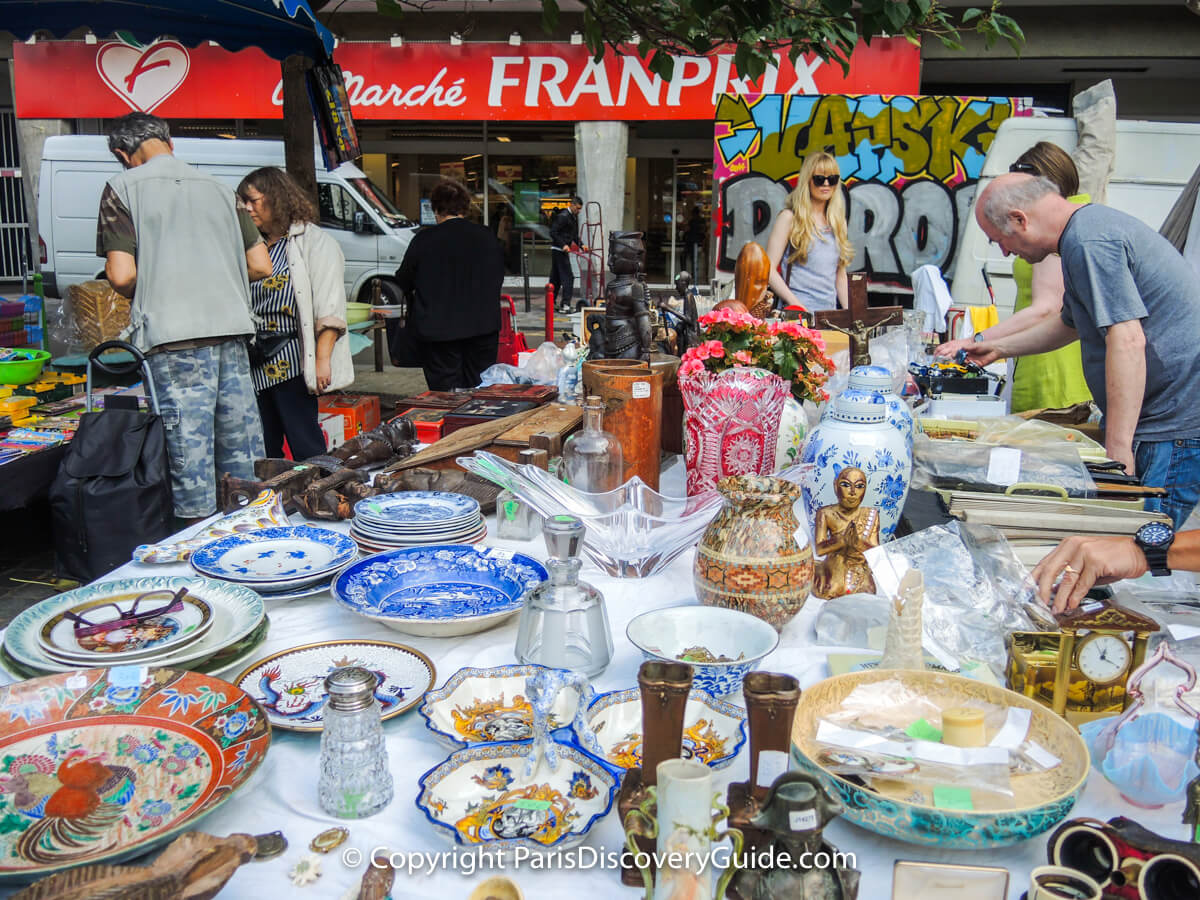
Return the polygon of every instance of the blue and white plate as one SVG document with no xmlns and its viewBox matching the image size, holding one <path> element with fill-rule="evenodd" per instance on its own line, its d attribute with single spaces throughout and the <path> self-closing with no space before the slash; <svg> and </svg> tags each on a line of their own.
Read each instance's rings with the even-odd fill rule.
<svg viewBox="0 0 1200 900">
<path fill-rule="evenodd" d="M 321 575 L 331 572 L 353 559 L 357 553 L 357 547 L 347 535 L 333 530 L 304 525 L 270 528 L 227 536 L 206 545 L 193 553 L 190 559 L 191 566 L 200 574 L 244 584 L 287 584 L 291 589 L 318 580 Z"/>
<path fill-rule="evenodd" d="M 498 624 L 519 611 L 525 592 L 548 577 L 545 568 L 532 557 L 497 548 L 478 548 L 466 545 L 436 545 L 389 550 L 351 564 L 335 578 L 331 592 L 336 600 L 351 611 L 408 634 L 439 637 L 476 633 Z"/>
<path fill-rule="evenodd" d="M 355 506 L 355 517 L 379 525 L 424 528 L 435 525 L 448 525 L 470 519 L 479 513 L 478 501 L 465 495 L 451 492 L 429 491 L 408 491 L 382 495 L 359 501 Z"/>
</svg>

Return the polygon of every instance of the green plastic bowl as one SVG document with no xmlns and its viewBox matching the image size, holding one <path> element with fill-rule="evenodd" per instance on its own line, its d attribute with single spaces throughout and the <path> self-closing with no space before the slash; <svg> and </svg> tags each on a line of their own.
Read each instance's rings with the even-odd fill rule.
<svg viewBox="0 0 1200 900">
<path fill-rule="evenodd" d="M 346 318 L 347 324 L 355 324 L 367 321 L 371 317 L 372 305 L 368 303 L 354 302 L 346 302 L 347 313 Z"/>
<path fill-rule="evenodd" d="M 49 352 L 42 350 L 16 350 L 19 357 L 0 362 L 0 384 L 13 385 L 23 385 L 37 380 L 42 372 L 44 366 L 51 356 Z"/>
</svg>

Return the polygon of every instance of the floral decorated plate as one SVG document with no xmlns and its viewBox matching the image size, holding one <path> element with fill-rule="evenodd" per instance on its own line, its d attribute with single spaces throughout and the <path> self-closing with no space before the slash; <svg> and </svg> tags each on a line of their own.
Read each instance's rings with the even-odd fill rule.
<svg viewBox="0 0 1200 900">
<path fill-rule="evenodd" d="M 314 580 L 324 573 L 331 572 L 353 559 L 357 552 L 354 542 L 345 534 L 328 529 L 305 525 L 261 529 L 257 531 L 230 535 L 212 542 L 193 552 L 190 558 L 191 565 L 200 574 L 241 583 L 255 584 L 295 582 L 307 578 Z"/>
<path fill-rule="evenodd" d="M 414 707 L 436 680 L 435 666 L 424 654 L 412 648 L 389 642 L 366 640 L 339 640 L 301 646 L 280 652 L 254 663 L 231 680 L 264 708 L 273 727 L 304 732 L 319 732 L 322 728 L 325 697 L 324 679 L 335 668 L 358 665 L 374 673 L 378 679 L 375 695 L 385 721 Z"/>
<path fill-rule="evenodd" d="M 184 588 L 176 592 L 161 589 L 121 598 L 104 598 L 85 601 L 57 614 L 44 623 L 38 635 L 39 646 L 47 655 L 62 662 L 91 665 L 118 665 L 124 662 L 157 658 L 201 638 L 213 624 L 213 612 L 207 602 L 190 594 Z"/>
<path fill-rule="evenodd" d="M 474 633 L 495 626 L 519 611 L 525 591 L 548 578 L 545 568 L 534 558 L 498 548 L 479 548 L 460 544 L 390 549 L 347 566 L 333 581 L 332 593 L 336 601 L 352 611 L 387 626 L 414 635 L 442 637 Z"/>
<path fill-rule="evenodd" d="M 210 676 L 163 668 L 123 666 L 105 669 L 89 669 L 43 677 L 0 688 L 0 820 L 6 824 L 0 837 L 0 877 L 26 880 L 73 867 L 136 856 L 190 828 L 234 794 L 263 760 L 270 742 L 270 727 L 262 710 L 240 689 Z"/>
<path fill-rule="evenodd" d="M 457 748 L 486 742 L 527 740 L 533 737 L 533 715 L 526 681 L 544 668 L 536 665 L 511 665 L 491 668 L 462 668 L 451 677 L 440 688 L 427 692 L 419 711 L 426 722 L 426 727 L 451 747 Z M 551 708 L 549 727 L 551 731 L 570 725 L 577 711 L 579 698 L 575 691 L 559 691 Z"/>
<path fill-rule="evenodd" d="M 94 583 L 48 598 L 19 613 L 4 632 L 3 646 L 16 663 L 27 668 L 48 672 L 63 672 L 79 667 L 79 663 L 69 664 L 50 658 L 38 642 L 44 625 L 64 611 L 85 603 L 128 599 L 152 591 L 166 590 L 174 593 L 182 588 L 209 605 L 212 611 L 212 624 L 207 633 L 194 642 L 170 650 L 166 655 L 154 659 L 154 664 L 175 666 L 210 657 L 239 642 L 257 628 L 264 618 L 263 599 L 248 587 L 195 576 L 149 576 Z"/>
<path fill-rule="evenodd" d="M 483 521 L 483 515 L 477 512 L 466 518 L 447 523 L 420 523 L 416 525 L 406 526 L 395 524 L 387 524 L 374 520 L 357 517 L 353 520 L 353 526 L 363 532 L 392 536 L 431 535 L 453 533 L 473 528 Z"/>
<path fill-rule="evenodd" d="M 747 739 L 745 709 L 716 698 L 694 688 L 689 695 L 684 715 L 683 758 L 699 760 L 714 769 L 721 769 L 731 764 Z M 607 693 L 595 698 L 588 709 L 586 719 L 600 744 L 603 758 L 608 762 L 623 769 L 642 766 L 642 712 L 640 690 L 635 688 Z"/>
<path fill-rule="evenodd" d="M 422 527 L 434 524 L 448 524 L 471 518 L 479 513 L 479 504 L 475 499 L 459 493 L 435 491 L 406 491 L 377 496 L 359 501 L 355 506 L 355 515 L 365 520 L 381 524 Z"/>
<path fill-rule="evenodd" d="M 557 766 L 553 770 L 543 756 L 529 775 L 526 764 L 532 741 L 478 745 L 454 752 L 445 762 L 422 775 L 417 805 L 432 822 L 451 836 L 458 846 L 482 846 L 503 852 L 525 847 L 538 852 L 571 848 L 583 840 L 591 826 L 610 811 L 618 785 L 616 775 L 572 745 L 557 744 Z"/>
</svg>

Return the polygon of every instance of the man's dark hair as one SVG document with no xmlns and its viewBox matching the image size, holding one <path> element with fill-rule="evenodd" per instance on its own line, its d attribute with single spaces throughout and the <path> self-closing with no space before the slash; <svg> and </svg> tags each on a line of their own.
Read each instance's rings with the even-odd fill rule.
<svg viewBox="0 0 1200 900">
<path fill-rule="evenodd" d="M 573 197 L 572 201 L 574 204 L 583 207 L 584 203 L 581 197 L 577 195 Z"/>
<path fill-rule="evenodd" d="M 430 196 L 431 207 L 436 216 L 465 216 L 469 211 L 472 199 L 472 195 L 465 185 L 456 180 L 447 178 L 440 181 L 433 189 Z"/>
<path fill-rule="evenodd" d="M 108 144 L 110 151 L 120 150 L 132 156 L 145 141 L 153 139 L 169 142 L 171 138 L 168 124 L 165 120 L 144 112 L 134 111 L 114 121 L 110 127 L 108 134 Z"/>
</svg>

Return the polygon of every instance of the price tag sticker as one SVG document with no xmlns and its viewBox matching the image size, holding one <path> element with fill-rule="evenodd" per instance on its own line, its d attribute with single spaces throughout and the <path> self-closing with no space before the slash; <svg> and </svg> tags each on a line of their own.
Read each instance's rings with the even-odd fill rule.
<svg viewBox="0 0 1200 900">
<path fill-rule="evenodd" d="M 1016 484 L 1020 478 L 1021 451 L 1015 448 L 1001 447 L 994 447 L 990 452 L 986 478 L 988 482 L 1006 487 Z"/>
<path fill-rule="evenodd" d="M 757 786 L 768 787 L 781 775 L 789 769 L 789 760 L 787 752 L 775 750 L 761 750 L 758 756 L 758 765 L 756 777 Z"/>
<path fill-rule="evenodd" d="M 812 831 L 818 827 L 818 822 L 816 810 L 794 810 L 789 812 L 789 826 L 792 831 Z"/>
<path fill-rule="evenodd" d="M 632 399 L 645 399 L 651 397 L 651 385 L 647 382 L 638 381 L 633 383 L 631 390 Z"/>
<path fill-rule="evenodd" d="M 86 687 L 88 683 L 88 680 L 86 676 L 82 674 L 77 674 L 68 678 L 65 683 L 67 688 L 71 690 L 80 690 Z"/>
<path fill-rule="evenodd" d="M 513 805 L 519 809 L 543 811 L 551 807 L 550 801 L 522 798 L 515 801 Z"/>
<path fill-rule="evenodd" d="M 108 682 L 112 687 L 124 688 L 140 686 L 146 678 L 147 666 L 116 666 L 109 669 Z"/>
</svg>

